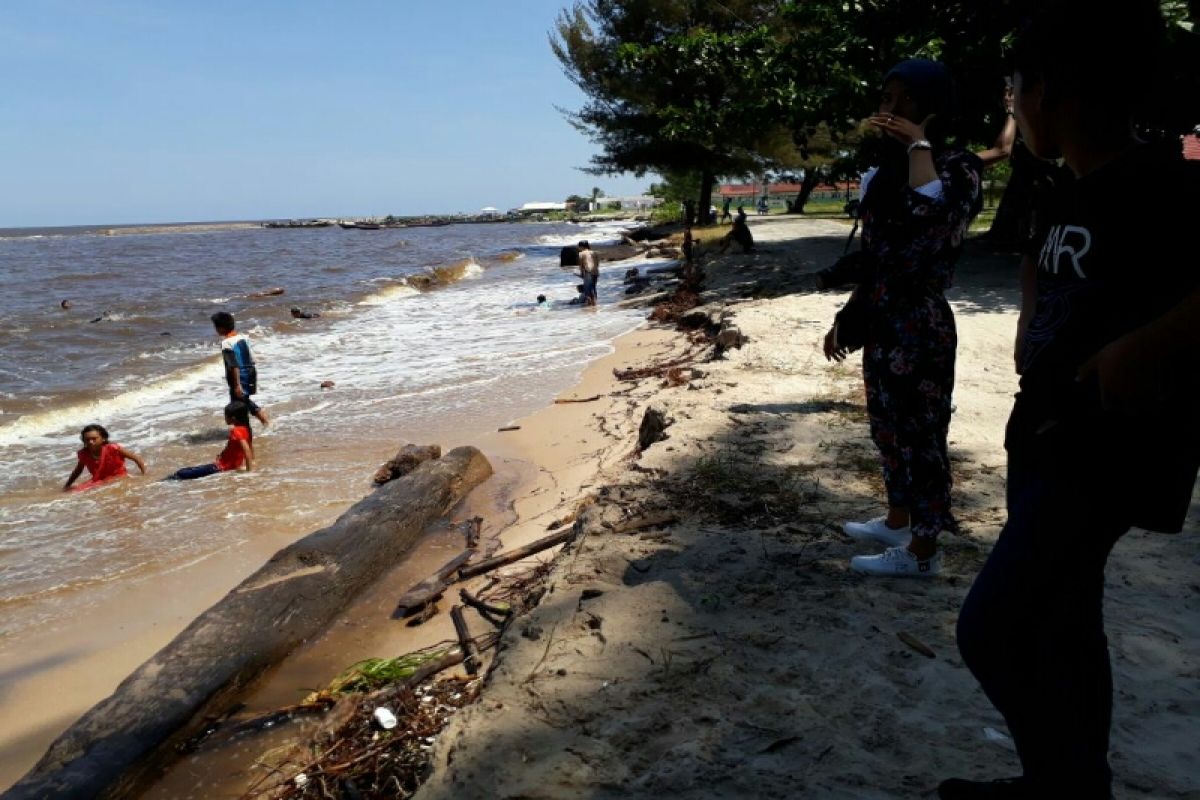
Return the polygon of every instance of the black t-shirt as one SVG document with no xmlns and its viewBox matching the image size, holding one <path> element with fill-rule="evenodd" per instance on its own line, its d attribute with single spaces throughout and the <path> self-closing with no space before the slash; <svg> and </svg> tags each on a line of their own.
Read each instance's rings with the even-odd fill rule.
<svg viewBox="0 0 1200 800">
<path fill-rule="evenodd" d="M 1048 187 L 1051 202 L 1039 201 L 1038 226 L 1031 253 L 1037 266 L 1037 303 L 1023 344 L 1021 390 L 1009 427 L 1009 447 L 1020 446 L 1054 425 L 1087 427 L 1089 437 L 1106 443 L 1097 450 L 1113 470 L 1130 469 L 1130 491 L 1142 491 L 1141 481 L 1155 486 L 1135 513 L 1137 525 L 1163 529 L 1187 506 L 1200 458 L 1194 419 L 1135 419 L 1101 412 L 1097 386 L 1075 381 L 1079 368 L 1108 343 L 1155 320 L 1200 286 L 1200 259 L 1197 255 L 1195 227 L 1200 220 L 1200 163 L 1183 161 L 1177 148 L 1141 144 L 1101 169 L 1079 179 L 1060 178 Z"/>
</svg>

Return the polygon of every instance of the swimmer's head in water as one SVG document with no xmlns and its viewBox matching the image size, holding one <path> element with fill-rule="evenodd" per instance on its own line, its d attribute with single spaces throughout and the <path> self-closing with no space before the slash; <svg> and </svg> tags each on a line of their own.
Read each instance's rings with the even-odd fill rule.
<svg viewBox="0 0 1200 800">
<path fill-rule="evenodd" d="M 67 309 L 71 308 L 72 304 L 68 299 L 63 299 L 60 304 L 62 309 Z"/>
<path fill-rule="evenodd" d="M 303 316 L 303 313 L 301 309 L 297 307 L 292 307 L 290 310 L 291 315 L 296 318 L 299 318 Z"/>
<path fill-rule="evenodd" d="M 97 424 L 89 424 L 82 429 L 80 436 L 81 441 L 90 449 L 97 450 L 109 441 L 109 434 L 104 426 Z"/>
<path fill-rule="evenodd" d="M 234 424 L 249 427 L 249 409 L 246 403 L 235 400 L 226 405 L 224 409 L 224 416 L 227 424 Z"/>
<path fill-rule="evenodd" d="M 542 303 L 546 302 L 547 298 L 544 294 L 539 294 L 537 297 L 537 301 L 539 304 Z"/>
<path fill-rule="evenodd" d="M 235 321 L 234 317 L 231 313 L 224 311 L 214 313 L 210 318 L 217 332 L 223 334 L 229 333 L 235 330 Z"/>
</svg>

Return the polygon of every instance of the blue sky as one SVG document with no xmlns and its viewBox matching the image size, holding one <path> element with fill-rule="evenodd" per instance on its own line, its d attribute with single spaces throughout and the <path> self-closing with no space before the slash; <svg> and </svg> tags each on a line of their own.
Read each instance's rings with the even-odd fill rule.
<svg viewBox="0 0 1200 800">
<path fill-rule="evenodd" d="M 472 211 L 488 205 L 506 208 L 531 200 L 557 201 L 598 186 L 609 195 L 640 194 L 654 177 L 597 177 L 580 172 L 595 149 L 554 107 L 579 108 L 584 96 L 564 76 L 548 45 L 548 33 L 568 0 L 462 0 L 335 3 L 227 0 L 7 0 L 0 9 L 0 73 L 7 77 L 0 98 L 0 227 Z"/>
</svg>

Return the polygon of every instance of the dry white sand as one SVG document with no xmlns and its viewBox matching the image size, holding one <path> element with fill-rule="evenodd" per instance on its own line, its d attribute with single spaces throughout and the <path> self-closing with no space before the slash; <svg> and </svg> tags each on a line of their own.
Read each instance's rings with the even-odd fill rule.
<svg viewBox="0 0 1200 800">
<path fill-rule="evenodd" d="M 868 550 L 840 535 L 841 521 L 880 513 L 883 494 L 863 416 L 858 366 L 829 366 L 817 346 L 844 295 L 795 292 L 796 274 L 826 265 L 839 253 L 846 228 L 835 221 L 753 220 L 762 253 L 721 257 L 710 267 L 711 283 L 727 295 L 757 298 L 730 306 L 749 341 L 722 360 L 695 365 L 706 374 L 684 386 L 664 389 L 661 378 L 641 381 L 590 423 L 630 454 L 644 407 L 654 404 L 674 420 L 667 439 L 609 469 L 582 543 L 558 558 L 541 605 L 512 627 L 479 703 L 459 714 L 439 741 L 435 771 L 419 798 L 729 797 L 885 798 L 929 795 L 940 779 L 953 775 L 999 777 L 1019 772 L 1004 725 L 959 659 L 952 635 L 958 607 L 1003 523 L 1004 457 L 1002 431 L 1016 383 L 1010 360 L 1016 313 L 1015 260 L 967 255 L 953 294 L 960 333 L 956 408 L 950 435 L 960 533 L 943 535 L 946 573 L 929 583 L 874 579 L 848 572 L 849 556 Z M 1119 544 L 1110 562 L 1106 607 L 1117 689 L 1112 758 L 1118 797 L 1199 797 L 1200 627 L 1196 614 L 1196 510 L 1179 537 L 1132 532 Z M 681 520 L 665 529 L 619 534 L 610 527 L 659 509 L 673 509 Z M 929 658 L 900 640 L 902 633 L 933 651 Z M 618 350 L 633 365 L 639 353 Z"/>
</svg>

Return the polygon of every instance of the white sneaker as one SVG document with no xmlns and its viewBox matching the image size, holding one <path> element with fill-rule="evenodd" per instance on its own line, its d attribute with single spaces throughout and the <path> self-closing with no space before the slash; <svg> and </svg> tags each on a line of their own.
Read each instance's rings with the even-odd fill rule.
<svg viewBox="0 0 1200 800">
<path fill-rule="evenodd" d="M 902 547 L 907 545 L 911 538 L 910 528 L 906 526 L 902 528 L 891 528 L 887 526 L 885 515 L 865 522 L 848 522 L 844 524 L 843 531 L 853 539 L 879 542 L 890 547 Z"/>
<path fill-rule="evenodd" d="M 897 546 L 889 548 L 879 555 L 873 556 L 854 556 L 851 560 L 850 567 L 856 571 L 876 575 L 925 578 L 939 575 L 941 568 L 941 557 L 940 550 L 927 560 L 920 560 L 904 547 Z"/>
</svg>

